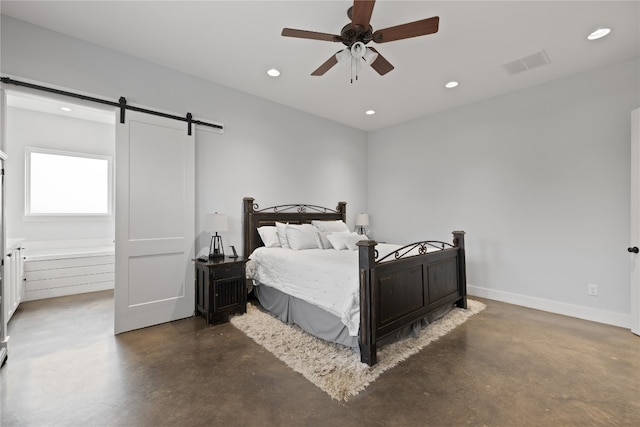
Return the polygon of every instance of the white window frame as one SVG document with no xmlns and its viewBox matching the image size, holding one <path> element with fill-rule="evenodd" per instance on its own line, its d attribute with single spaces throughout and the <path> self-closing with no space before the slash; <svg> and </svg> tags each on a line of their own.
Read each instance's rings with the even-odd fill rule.
<svg viewBox="0 0 640 427">
<path fill-rule="evenodd" d="M 114 187 L 113 178 L 113 160 L 111 156 L 55 150 L 29 147 L 25 148 L 25 216 L 30 217 L 113 217 L 113 211 Z M 48 213 L 44 212 L 31 212 L 31 157 L 32 153 L 44 154 L 101 160 L 106 160 L 108 163 L 108 169 L 107 212 L 85 213 L 77 213 L 71 212 L 67 213 L 53 212 Z"/>
</svg>

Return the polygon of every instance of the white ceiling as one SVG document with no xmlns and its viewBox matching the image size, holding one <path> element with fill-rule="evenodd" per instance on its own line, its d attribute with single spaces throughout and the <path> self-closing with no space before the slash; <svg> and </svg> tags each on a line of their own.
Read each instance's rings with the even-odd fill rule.
<svg viewBox="0 0 640 427">
<path fill-rule="evenodd" d="M 360 129 L 370 131 L 578 73 L 640 56 L 640 1 L 416 1 L 378 0 L 370 22 L 374 30 L 434 16 L 440 16 L 440 28 L 437 34 L 376 45 L 371 43 L 396 69 L 382 77 L 366 65 L 361 68 L 358 81 L 350 84 L 351 70 L 348 64 L 338 64 L 321 77 L 310 76 L 311 72 L 344 46 L 339 43 L 281 37 L 281 29 L 287 27 L 336 34 L 349 22 L 346 13 L 351 1 L 43 1 L 3 1 L 0 5 L 3 14 L 106 47 Z M 502 65 L 543 50 L 550 60 L 549 64 L 511 76 Z M 614 29 L 608 37 L 592 42 L 585 40 L 589 32 L 604 26 Z M 283 73 L 277 78 L 267 77 L 266 69 L 277 67 Z M 444 83 L 456 79 L 461 83 L 456 89 L 444 89 Z M 370 117 L 363 113 L 372 108 L 378 113 Z"/>
<path fill-rule="evenodd" d="M 14 92 L 7 95 L 7 105 L 11 107 L 24 109 L 62 116 L 114 125 L 115 123 L 115 114 L 112 109 L 107 110 L 89 107 L 89 106 L 76 103 L 71 103 L 66 101 L 62 102 L 47 96 L 40 96 L 29 93 Z"/>
</svg>

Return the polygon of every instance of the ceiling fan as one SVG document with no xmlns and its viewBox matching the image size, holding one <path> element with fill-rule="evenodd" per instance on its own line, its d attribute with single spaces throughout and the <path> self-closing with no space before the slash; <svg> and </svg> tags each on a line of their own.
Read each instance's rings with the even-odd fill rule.
<svg viewBox="0 0 640 427">
<path fill-rule="evenodd" d="M 365 46 L 370 42 L 383 43 L 436 33 L 438 31 L 439 17 L 434 17 L 373 31 L 370 21 L 374 6 L 376 0 L 354 0 L 354 5 L 347 10 L 347 15 L 351 22 L 344 26 L 339 35 L 287 28 L 282 29 L 282 36 L 344 43 L 347 47 L 339 51 L 310 74 L 314 76 L 321 76 L 339 62 L 351 59 L 352 65 L 352 83 L 354 67 L 357 80 L 357 68 L 360 58 L 368 64 L 381 75 L 385 75 L 395 67 L 381 55 L 375 48 Z"/>
</svg>

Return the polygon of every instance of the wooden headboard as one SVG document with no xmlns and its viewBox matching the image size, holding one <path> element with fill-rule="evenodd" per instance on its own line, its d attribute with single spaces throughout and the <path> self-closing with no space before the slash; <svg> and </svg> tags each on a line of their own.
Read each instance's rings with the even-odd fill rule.
<svg viewBox="0 0 640 427">
<path fill-rule="evenodd" d="M 313 220 L 342 220 L 346 222 L 346 202 L 339 202 L 335 209 L 327 208 L 319 206 L 306 204 L 297 204 L 281 205 L 265 208 L 261 208 L 255 203 L 255 199 L 251 197 L 245 197 L 243 200 L 243 242 L 244 256 L 248 258 L 255 248 L 263 246 L 263 244 L 256 229 L 261 226 L 275 225 L 275 222 L 298 224 L 309 223 Z"/>
</svg>

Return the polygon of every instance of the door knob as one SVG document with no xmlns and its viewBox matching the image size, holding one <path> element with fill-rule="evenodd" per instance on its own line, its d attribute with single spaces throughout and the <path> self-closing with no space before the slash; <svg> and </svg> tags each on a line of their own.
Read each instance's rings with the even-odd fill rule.
<svg viewBox="0 0 640 427">
<path fill-rule="evenodd" d="M 632 247 L 627 248 L 628 252 L 633 253 L 639 253 L 640 251 L 640 249 L 636 246 Z"/>
</svg>

